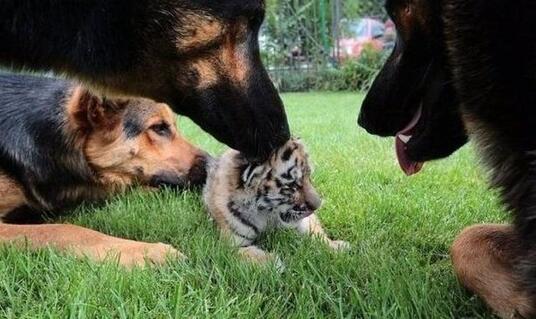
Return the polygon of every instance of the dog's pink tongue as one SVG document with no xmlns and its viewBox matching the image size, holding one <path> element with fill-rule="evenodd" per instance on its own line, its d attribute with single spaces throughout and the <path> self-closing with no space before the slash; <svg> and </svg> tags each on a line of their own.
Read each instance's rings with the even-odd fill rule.
<svg viewBox="0 0 536 319">
<path fill-rule="evenodd" d="M 401 168 L 407 176 L 410 176 L 418 173 L 423 167 L 424 163 L 420 162 L 416 162 L 409 159 L 406 152 L 406 147 L 405 143 L 401 140 L 399 136 L 397 136 L 395 146 L 396 144 L 396 152 L 399 164 Z"/>
<path fill-rule="evenodd" d="M 411 138 L 415 128 L 418 123 L 422 113 L 422 108 L 419 108 L 411 122 L 408 125 L 408 126 L 398 133 L 395 138 L 395 147 L 398 161 L 401 168 L 407 176 L 410 176 L 420 172 L 424 164 L 425 163 L 412 161 L 409 157 L 407 153 L 407 148 L 406 144 Z"/>
</svg>

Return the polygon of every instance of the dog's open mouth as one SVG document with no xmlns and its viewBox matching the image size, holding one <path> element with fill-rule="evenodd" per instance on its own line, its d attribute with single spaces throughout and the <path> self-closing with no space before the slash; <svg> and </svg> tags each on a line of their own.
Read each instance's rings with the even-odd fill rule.
<svg viewBox="0 0 536 319">
<path fill-rule="evenodd" d="M 410 122 L 405 128 L 396 134 L 395 141 L 395 147 L 398 161 L 401 168 L 406 175 L 410 176 L 415 174 L 419 172 L 422 168 L 424 164 L 423 162 L 417 162 L 410 159 L 407 153 L 407 143 L 412 139 L 415 132 L 416 127 L 420 120 L 422 115 L 422 106 L 419 108 Z"/>
</svg>

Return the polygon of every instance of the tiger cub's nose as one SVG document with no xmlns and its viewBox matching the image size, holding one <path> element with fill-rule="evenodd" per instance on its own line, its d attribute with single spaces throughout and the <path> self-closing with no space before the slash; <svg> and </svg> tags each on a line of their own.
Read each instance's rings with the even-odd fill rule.
<svg viewBox="0 0 536 319">
<path fill-rule="evenodd" d="M 309 185 L 309 186 L 305 187 L 304 189 L 304 193 L 305 205 L 306 203 L 308 209 L 315 211 L 319 209 L 322 205 L 322 201 L 319 195 L 313 187 Z"/>
</svg>

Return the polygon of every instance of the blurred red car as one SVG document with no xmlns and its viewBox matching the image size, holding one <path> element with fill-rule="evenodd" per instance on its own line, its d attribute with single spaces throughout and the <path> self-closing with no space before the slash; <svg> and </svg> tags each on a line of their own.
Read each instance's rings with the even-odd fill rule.
<svg viewBox="0 0 536 319">
<path fill-rule="evenodd" d="M 379 52 L 383 50 L 384 46 L 383 38 L 386 31 L 386 26 L 381 21 L 370 18 L 364 18 L 357 21 L 349 23 L 343 32 L 343 36 L 339 41 L 339 48 L 338 57 L 342 60 L 353 58 L 359 58 L 365 47 L 369 47 Z"/>
</svg>

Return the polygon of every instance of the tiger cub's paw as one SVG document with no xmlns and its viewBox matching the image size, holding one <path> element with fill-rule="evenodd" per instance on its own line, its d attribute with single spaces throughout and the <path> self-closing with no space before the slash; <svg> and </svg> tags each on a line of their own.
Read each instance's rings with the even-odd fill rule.
<svg viewBox="0 0 536 319">
<path fill-rule="evenodd" d="M 263 250 L 256 246 L 248 246 L 239 248 L 239 253 L 243 260 L 259 265 L 273 264 L 279 272 L 284 271 L 285 267 L 281 259 L 275 254 L 267 252 Z"/>
<path fill-rule="evenodd" d="M 338 252 L 347 251 L 351 249 L 351 247 L 350 243 L 345 241 L 339 240 L 330 240 L 328 243 L 329 247 L 333 250 Z"/>
</svg>

